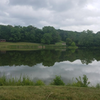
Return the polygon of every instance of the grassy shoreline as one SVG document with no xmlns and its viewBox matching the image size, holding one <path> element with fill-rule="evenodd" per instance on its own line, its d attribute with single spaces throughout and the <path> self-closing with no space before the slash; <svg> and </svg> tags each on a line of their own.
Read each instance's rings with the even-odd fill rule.
<svg viewBox="0 0 100 100">
<path fill-rule="evenodd" d="M 36 43 L 32 43 L 24 42 L 17 42 L 19 43 L 15 42 L 17 43 L 7 42 L 0 42 L 0 50 L 34 50 L 41 49 L 42 48 L 40 44 Z"/>
<path fill-rule="evenodd" d="M 35 43 L 21 42 L 15 42 L 17 43 L 9 42 L 0 42 L 0 50 L 33 50 L 44 49 L 48 48 L 46 49 L 51 48 L 51 49 L 54 48 L 66 48 L 65 44 L 64 46 L 62 45 L 56 45 L 54 44 L 46 45 Z"/>
<path fill-rule="evenodd" d="M 78 47 L 77 46 L 73 47 L 69 46 L 71 47 L 66 47 L 68 46 L 61 44 L 63 43 L 49 44 L 50 45 L 36 43 L 22 42 L 15 42 L 17 43 L 9 42 L 0 42 L 0 50 L 33 50 L 46 49 L 58 49 L 56 50 L 61 49 L 67 49 L 65 48 L 73 49 L 77 49 Z"/>
</svg>

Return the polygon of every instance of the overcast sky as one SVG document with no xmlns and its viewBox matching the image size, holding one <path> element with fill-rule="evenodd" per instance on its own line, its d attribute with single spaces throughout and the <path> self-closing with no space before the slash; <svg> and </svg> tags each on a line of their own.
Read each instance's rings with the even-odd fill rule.
<svg viewBox="0 0 100 100">
<path fill-rule="evenodd" d="M 76 31 L 81 31 L 89 29 L 94 31 L 95 32 L 100 31 L 100 0 L 0 0 L 0 24 L 8 25 L 18 25 L 25 26 L 32 25 L 36 27 L 41 28 L 44 26 L 53 26 L 57 29 L 71 30 Z"/>
</svg>

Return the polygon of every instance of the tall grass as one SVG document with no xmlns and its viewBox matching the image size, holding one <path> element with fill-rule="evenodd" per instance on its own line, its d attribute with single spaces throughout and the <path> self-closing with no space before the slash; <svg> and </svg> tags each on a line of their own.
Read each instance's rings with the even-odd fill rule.
<svg viewBox="0 0 100 100">
<path fill-rule="evenodd" d="M 16 78 L 15 76 L 15 78 L 11 78 L 9 79 L 4 75 L 0 77 L 0 86 L 42 86 L 47 85 L 41 80 L 37 80 L 36 82 L 32 82 L 34 81 L 32 80 L 27 76 L 22 76 L 24 77 L 20 76 L 20 78 Z M 77 80 L 72 82 L 73 83 L 69 83 L 65 86 L 69 86 L 82 87 L 88 87 L 90 83 L 88 80 L 87 76 L 85 75 L 83 75 L 83 77 L 78 76 L 80 77 L 75 79 Z M 60 86 L 60 85 L 64 86 L 65 84 L 61 78 L 61 76 L 55 76 L 55 77 L 50 84 L 51 85 L 55 85 Z M 99 82 L 96 86 L 96 88 L 100 89 L 100 85 Z"/>
<path fill-rule="evenodd" d="M 87 86 L 91 83 L 88 81 L 88 79 L 86 75 L 83 75 L 82 79 L 79 75 L 79 78 L 76 78 L 76 82 L 71 83 L 73 84 L 67 84 L 71 86 L 86 87 L 89 87 Z"/>
<path fill-rule="evenodd" d="M 4 76 L 0 77 L 0 86 L 31 86 L 40 85 L 44 85 L 44 82 L 39 80 L 35 83 L 36 82 L 33 82 L 30 78 L 25 76 L 21 77 L 21 75 L 19 79 L 18 78 L 14 78 L 8 79 L 3 75 Z"/>
</svg>

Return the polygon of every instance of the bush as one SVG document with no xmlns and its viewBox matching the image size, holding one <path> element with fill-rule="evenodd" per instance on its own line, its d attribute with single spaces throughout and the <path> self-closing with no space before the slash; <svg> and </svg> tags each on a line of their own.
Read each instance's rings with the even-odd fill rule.
<svg viewBox="0 0 100 100">
<path fill-rule="evenodd" d="M 0 77 L 0 86 L 4 86 L 6 83 L 6 77 L 3 75 L 4 76 Z"/>
<path fill-rule="evenodd" d="M 56 77 L 51 84 L 52 85 L 65 85 L 65 83 L 61 80 L 61 76 L 56 76 Z"/>
<path fill-rule="evenodd" d="M 40 86 L 45 85 L 43 81 L 39 80 L 35 83 L 36 86 Z"/>
<path fill-rule="evenodd" d="M 21 82 L 23 86 L 24 85 L 34 85 L 34 82 L 30 79 L 28 78 L 30 77 L 26 77 L 24 76 Z M 19 81 L 20 83 L 20 80 Z"/>
<path fill-rule="evenodd" d="M 100 84 L 98 83 L 96 86 L 96 88 L 100 89 L 98 88 L 100 88 Z"/>
</svg>

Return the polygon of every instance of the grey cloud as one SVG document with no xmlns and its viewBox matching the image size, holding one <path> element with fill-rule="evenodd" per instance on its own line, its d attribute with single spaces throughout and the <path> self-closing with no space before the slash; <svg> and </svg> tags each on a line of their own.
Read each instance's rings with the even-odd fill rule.
<svg viewBox="0 0 100 100">
<path fill-rule="evenodd" d="M 100 1 L 98 0 L 94 1 L 96 0 L 42 0 L 44 1 L 38 0 L 3 0 L 1 1 L 0 2 L 0 23 L 15 25 L 27 25 L 27 26 L 31 24 L 32 25 L 37 26 L 35 27 L 41 28 L 44 26 L 48 25 L 53 26 L 56 28 L 68 29 L 76 31 L 80 31 L 85 30 L 90 28 L 91 29 L 96 32 L 99 31 L 100 21 L 100 11 L 99 7 L 100 3 L 99 3 Z"/>
<path fill-rule="evenodd" d="M 28 5 L 33 7 L 34 8 L 41 9 L 41 7 L 48 9 L 50 9 L 56 11 L 64 11 L 70 9 L 74 9 L 76 7 L 82 6 L 81 7 L 85 5 L 87 0 L 84 1 L 84 0 L 79 1 L 81 0 L 42 0 L 44 1 L 38 0 L 10 0 L 10 5 Z"/>
<path fill-rule="evenodd" d="M 47 7 L 47 0 L 43 0 L 41 3 L 41 0 L 10 0 L 10 3 L 9 4 L 14 6 L 15 5 L 22 5 L 20 6 L 25 5 L 32 6 L 34 8 L 39 8 L 44 7 L 42 8 Z"/>
</svg>

